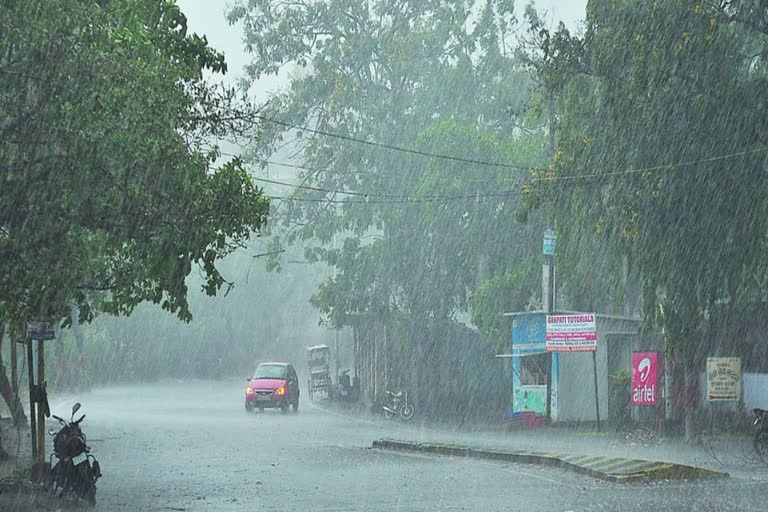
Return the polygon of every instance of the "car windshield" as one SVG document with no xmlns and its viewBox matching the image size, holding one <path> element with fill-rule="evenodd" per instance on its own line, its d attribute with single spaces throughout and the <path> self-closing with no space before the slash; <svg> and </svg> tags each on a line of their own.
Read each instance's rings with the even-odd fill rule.
<svg viewBox="0 0 768 512">
<path fill-rule="evenodd" d="M 262 378 L 282 379 L 286 378 L 287 372 L 286 366 L 280 365 L 264 365 L 264 364 L 257 367 L 254 373 L 254 378 L 258 379 Z"/>
</svg>

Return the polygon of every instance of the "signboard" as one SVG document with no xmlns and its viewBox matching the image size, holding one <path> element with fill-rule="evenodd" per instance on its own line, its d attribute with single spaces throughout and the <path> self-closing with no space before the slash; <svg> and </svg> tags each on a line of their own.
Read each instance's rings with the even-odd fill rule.
<svg viewBox="0 0 768 512">
<path fill-rule="evenodd" d="M 543 242 L 543 254 L 549 256 L 554 255 L 556 243 L 556 234 L 554 230 L 547 230 L 544 235 Z"/>
<path fill-rule="evenodd" d="M 737 357 L 715 357 L 711 358 L 707 358 L 707 397 L 709 401 L 738 401 L 741 397 L 741 359 Z"/>
<path fill-rule="evenodd" d="M 27 323 L 27 338 L 38 341 L 52 340 L 55 339 L 54 322 L 37 321 Z"/>
<path fill-rule="evenodd" d="M 543 313 L 528 313 L 514 316 L 512 322 L 512 348 L 513 354 L 518 355 L 541 353 L 545 352 L 546 326 L 546 315 Z"/>
<path fill-rule="evenodd" d="M 579 314 L 561 314 L 547 315 L 546 322 L 546 351 L 564 352 L 597 351 L 597 340 L 596 317 L 594 313 L 581 313 Z"/>
<path fill-rule="evenodd" d="M 663 373 L 661 366 L 663 360 L 660 352 L 633 352 L 632 357 L 632 376 L 631 399 L 632 405 L 658 405 L 661 403 L 659 394 L 660 384 L 660 377 Z"/>
<path fill-rule="evenodd" d="M 546 414 L 546 397 L 547 385 L 522 385 L 514 391 L 515 411 L 533 411 L 541 415 Z"/>
<path fill-rule="evenodd" d="M 514 345 L 523 344 L 543 344 L 546 338 L 546 329 L 545 314 L 541 313 L 532 313 L 530 314 L 513 316 L 512 340 Z"/>
</svg>

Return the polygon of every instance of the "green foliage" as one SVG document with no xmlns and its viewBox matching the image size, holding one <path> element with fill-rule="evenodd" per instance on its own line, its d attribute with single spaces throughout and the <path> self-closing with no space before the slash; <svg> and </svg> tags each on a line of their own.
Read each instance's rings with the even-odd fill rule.
<svg viewBox="0 0 768 512">
<path fill-rule="evenodd" d="M 29 0 L 22 2 L 3 0 L 0 9 L 0 186 L 0 317 L 22 321 L 34 317 L 67 317 L 71 301 L 79 306 L 81 320 L 90 320 L 98 310 L 128 315 L 139 302 L 150 301 L 189 320 L 185 279 L 196 264 L 205 277 L 202 287 L 211 295 L 226 284 L 215 263 L 265 225 L 269 205 L 237 159 L 211 170 L 216 152 L 204 149 L 207 138 L 245 129 L 251 121 L 235 103 L 233 91 L 209 86 L 202 78 L 202 71 L 226 72 L 224 56 L 210 48 L 204 38 L 186 33 L 186 19 L 172 0 L 118 0 L 107 2 Z"/>
<path fill-rule="evenodd" d="M 287 241 L 305 240 L 308 260 L 327 263 L 337 271 L 320 288 L 312 300 L 333 326 L 349 325 L 360 315 L 383 320 L 399 311 L 420 318 L 448 319 L 469 308 L 469 296 L 479 282 L 535 252 L 542 219 L 537 213 L 525 227 L 515 222 L 522 176 L 543 157 L 545 141 L 538 124 L 530 124 L 526 109 L 534 86 L 510 46 L 516 27 L 510 1 L 428 0 L 406 3 L 382 0 L 369 4 L 340 0 L 287 4 L 253 0 L 236 4 L 229 17 L 245 24 L 247 49 L 255 55 L 249 70 L 251 78 L 275 72 L 287 61 L 307 65 L 307 71 L 294 75 L 290 88 L 267 105 L 270 116 L 293 124 L 424 151 L 508 164 L 519 168 L 505 168 L 421 157 L 349 141 L 305 134 L 269 124 L 251 154 L 258 160 L 270 155 L 288 136 L 296 136 L 303 162 L 311 170 L 302 174 L 303 184 L 339 192 L 330 195 L 318 190 L 298 190 L 299 201 L 286 202 L 277 222 L 298 226 Z M 368 197 L 343 195 L 344 190 L 371 192 Z"/>
<path fill-rule="evenodd" d="M 626 369 L 622 368 L 617 370 L 610 375 L 611 380 L 615 383 L 621 385 L 625 385 L 631 383 L 631 372 Z"/>
<path fill-rule="evenodd" d="M 520 269 L 504 272 L 482 282 L 475 292 L 472 299 L 471 320 L 478 328 L 482 336 L 491 341 L 500 349 L 510 346 L 511 321 L 502 314 L 510 312 L 524 311 L 529 304 L 530 299 L 534 294 L 530 285 L 536 281 Z"/>
<path fill-rule="evenodd" d="M 589 3 L 586 32 L 582 38 L 574 38 L 561 29 L 553 35 L 540 28 L 541 51 L 538 71 L 556 100 L 559 113 L 557 150 L 550 173 L 538 177 L 560 179 L 538 182 L 535 195 L 556 204 L 558 229 L 566 245 L 596 235 L 602 241 L 615 272 L 630 271 L 643 281 L 645 318 L 664 327 L 670 353 L 695 368 L 705 353 L 700 342 L 706 314 L 717 301 L 748 301 L 760 297 L 766 269 L 764 257 L 768 208 L 764 176 L 768 111 L 765 6 L 760 17 L 755 2 L 728 2 L 726 6 L 712 3 L 607 1 Z M 628 173 L 625 169 L 649 169 Z"/>
</svg>

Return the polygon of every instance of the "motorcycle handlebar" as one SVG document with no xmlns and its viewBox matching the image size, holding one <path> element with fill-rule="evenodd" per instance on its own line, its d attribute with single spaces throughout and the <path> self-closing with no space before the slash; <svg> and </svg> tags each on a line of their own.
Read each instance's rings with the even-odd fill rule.
<svg viewBox="0 0 768 512">
<path fill-rule="evenodd" d="M 76 425 L 80 424 L 85 418 L 87 416 L 84 414 L 76 421 L 73 423 Z"/>
<path fill-rule="evenodd" d="M 66 421 L 60 417 L 56 416 L 57 415 L 52 415 L 52 417 L 60 422 L 60 423 L 65 424 L 66 424 Z"/>
</svg>

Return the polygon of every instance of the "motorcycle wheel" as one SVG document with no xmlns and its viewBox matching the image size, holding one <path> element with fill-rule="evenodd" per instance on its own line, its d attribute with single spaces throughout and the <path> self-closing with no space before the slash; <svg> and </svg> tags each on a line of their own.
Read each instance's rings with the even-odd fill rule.
<svg viewBox="0 0 768 512">
<path fill-rule="evenodd" d="M 77 478 L 79 481 L 75 484 L 74 489 L 76 495 L 87 502 L 91 506 L 95 506 L 96 501 L 95 497 L 96 489 L 93 471 L 89 463 L 84 463 L 77 467 Z"/>
<path fill-rule="evenodd" d="M 50 473 L 50 477 L 48 483 L 48 487 L 49 491 L 55 493 L 59 488 L 63 487 L 63 467 L 60 461 L 57 461 L 52 468 Z"/>
<path fill-rule="evenodd" d="M 405 421 L 412 419 L 415 413 L 415 409 L 413 405 L 409 403 L 406 403 L 400 408 L 399 413 L 400 417 Z"/>
<path fill-rule="evenodd" d="M 76 468 L 72 465 L 71 460 L 59 460 L 52 470 L 52 473 L 55 471 L 55 475 L 52 474 L 53 485 L 54 492 L 58 492 L 60 496 L 74 492 L 77 477 Z"/>
<path fill-rule="evenodd" d="M 88 490 L 87 493 L 86 498 L 85 498 L 90 507 L 94 507 L 96 503 L 96 488 L 95 484 L 92 484 Z"/>
<path fill-rule="evenodd" d="M 389 420 L 390 419 L 393 417 L 393 413 L 387 410 L 384 410 L 384 412 L 385 418 Z"/>
</svg>

